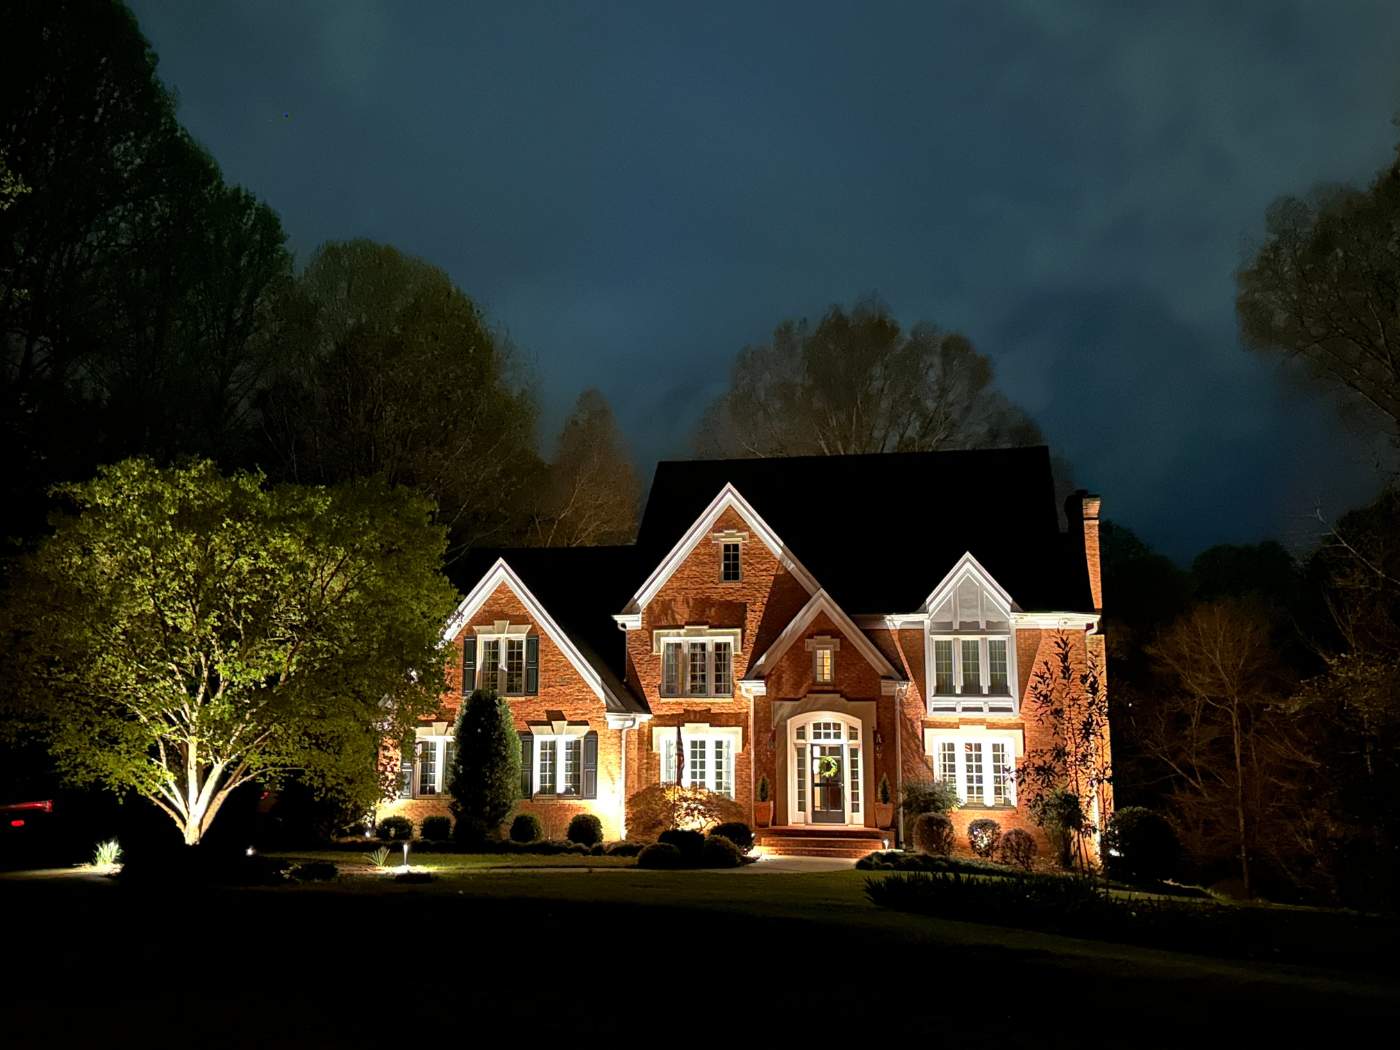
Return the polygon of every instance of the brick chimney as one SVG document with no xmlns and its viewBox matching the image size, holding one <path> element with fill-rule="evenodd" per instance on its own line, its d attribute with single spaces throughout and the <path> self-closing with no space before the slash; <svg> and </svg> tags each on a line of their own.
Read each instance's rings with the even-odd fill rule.
<svg viewBox="0 0 1400 1050">
<path fill-rule="evenodd" d="M 1095 612 L 1102 612 L 1102 594 L 1099 526 L 1100 520 L 1101 496 L 1078 489 L 1066 499 L 1066 515 L 1071 534 L 1082 539 L 1089 586 Z"/>
</svg>

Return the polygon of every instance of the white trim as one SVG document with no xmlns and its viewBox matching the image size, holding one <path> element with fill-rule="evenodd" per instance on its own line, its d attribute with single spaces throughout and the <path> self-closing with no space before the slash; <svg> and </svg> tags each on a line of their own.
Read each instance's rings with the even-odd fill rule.
<svg viewBox="0 0 1400 1050">
<path fill-rule="evenodd" d="M 815 828 L 840 828 L 863 827 L 869 786 L 873 771 L 869 764 L 871 752 L 867 745 L 862 721 L 858 716 L 830 711 L 813 711 L 789 719 L 786 729 L 788 796 L 788 823 L 795 825 L 803 825 Z M 841 784 L 843 819 L 840 823 L 815 822 L 811 820 L 812 789 L 810 767 L 810 749 L 814 744 L 825 746 L 840 746 L 842 759 Z M 831 740 L 813 741 L 808 731 L 803 741 L 806 781 L 803 810 L 799 811 L 797 785 L 798 774 L 797 729 L 806 729 L 815 722 L 836 722 L 842 726 L 842 738 L 838 741 Z M 852 748 L 858 753 L 857 772 L 860 783 L 860 798 L 858 804 L 853 807 L 850 790 L 852 761 L 851 756 Z M 856 738 L 852 740 L 852 729 Z"/>
<path fill-rule="evenodd" d="M 625 607 L 623 616 L 636 615 L 649 603 L 689 555 L 710 532 L 725 510 L 733 509 L 747 522 L 757 539 L 767 547 L 810 594 L 820 590 L 816 580 L 785 546 L 776 534 L 731 483 L 727 483 L 647 579 Z M 627 627 L 619 618 L 620 625 Z"/>
<path fill-rule="evenodd" d="M 668 640 L 705 640 L 709 639 L 730 640 L 732 651 L 736 654 L 742 651 L 742 628 L 713 628 L 706 625 L 688 625 L 681 628 L 658 628 L 652 630 L 652 655 L 661 655 L 663 643 Z"/>
<path fill-rule="evenodd" d="M 741 726 L 714 726 L 708 723 L 683 723 L 680 727 L 680 737 L 686 774 L 682 781 L 688 785 L 694 783 L 690 778 L 691 758 L 689 745 L 694 741 L 706 744 L 725 743 L 728 761 L 723 773 L 722 781 L 716 779 L 712 748 L 708 747 L 703 752 L 705 763 L 704 789 L 722 793 L 731 798 L 738 798 L 737 758 L 742 748 L 743 730 Z M 652 734 L 652 752 L 660 757 L 658 764 L 659 783 L 676 783 L 666 779 L 668 773 L 675 775 L 673 763 L 669 769 L 665 755 L 667 746 L 675 743 L 677 737 L 676 726 L 654 726 Z"/>
<path fill-rule="evenodd" d="M 902 681 L 902 677 L 878 649 L 824 590 L 818 590 L 781 633 L 770 648 L 749 666 L 749 676 L 760 678 L 770 670 L 819 613 L 825 612 L 867 661 L 885 678 Z"/>
<path fill-rule="evenodd" d="M 741 694 L 746 697 L 751 698 L 762 696 L 766 696 L 766 683 L 761 679 L 741 679 L 736 683 Z"/>
<path fill-rule="evenodd" d="M 640 612 L 629 614 L 614 614 L 612 617 L 620 630 L 624 631 L 640 629 L 642 617 Z"/>
<path fill-rule="evenodd" d="M 501 585 L 505 584 L 523 604 L 527 612 L 543 632 L 547 634 L 598 698 L 606 704 L 612 703 L 619 707 L 628 706 L 607 687 L 599 673 L 592 667 L 503 558 L 498 558 L 463 600 L 449 619 L 441 639 L 443 645 L 452 644 L 472 617 Z"/>
<path fill-rule="evenodd" d="M 1008 614 L 1019 612 L 1020 608 L 1011 597 L 970 552 L 966 552 L 925 600 L 923 608 L 925 614 L 931 614 L 945 600 L 954 595 L 958 584 L 966 577 L 973 576 L 983 587 L 984 591 L 991 591 L 993 597 L 1003 605 Z"/>
<path fill-rule="evenodd" d="M 606 715 L 606 722 L 609 729 L 625 730 L 637 728 L 643 723 L 652 719 L 653 715 L 649 713 L 630 713 L 626 714 L 609 711 Z M 625 747 L 624 749 L 624 762 L 625 760 Z"/>
<path fill-rule="evenodd" d="M 1084 630 L 1092 634 L 1102 619 L 1099 613 L 1052 612 L 1035 612 L 1031 613 L 1017 612 L 1013 614 L 1013 625 L 1019 627 L 1066 630 Z"/>
</svg>

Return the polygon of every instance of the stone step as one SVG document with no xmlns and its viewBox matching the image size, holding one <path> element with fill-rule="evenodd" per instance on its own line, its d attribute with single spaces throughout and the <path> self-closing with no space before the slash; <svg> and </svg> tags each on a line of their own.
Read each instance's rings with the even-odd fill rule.
<svg viewBox="0 0 1400 1050">
<path fill-rule="evenodd" d="M 760 837 L 760 844 L 766 852 L 777 855 L 839 857 L 857 859 L 869 853 L 883 848 L 882 839 L 865 834 L 845 835 L 810 833 L 803 834 L 769 834 Z"/>
<path fill-rule="evenodd" d="M 805 842 L 787 842 L 783 843 L 768 843 L 763 846 L 765 853 L 776 856 L 799 856 L 836 858 L 856 860 L 874 851 L 868 848 L 846 844 L 831 847 L 815 846 Z"/>
</svg>

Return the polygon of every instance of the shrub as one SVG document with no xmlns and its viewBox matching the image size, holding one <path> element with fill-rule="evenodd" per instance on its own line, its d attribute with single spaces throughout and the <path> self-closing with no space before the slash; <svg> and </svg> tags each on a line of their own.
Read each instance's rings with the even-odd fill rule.
<svg viewBox="0 0 1400 1050">
<path fill-rule="evenodd" d="M 327 861 L 309 861 L 294 866 L 289 873 L 290 878 L 296 881 L 308 882 L 313 881 L 329 881 L 335 879 L 339 873 L 335 864 Z"/>
<path fill-rule="evenodd" d="M 1081 801 L 1074 793 L 1064 789 L 1058 789 L 1033 800 L 1030 805 L 1031 814 L 1037 825 L 1043 828 L 1055 849 L 1061 867 L 1070 868 L 1073 864 L 1074 846 L 1078 835 L 1082 832 L 1085 822 Z"/>
<path fill-rule="evenodd" d="M 1002 834 L 999 823 L 993 819 L 981 818 L 970 822 L 968 829 L 968 837 L 969 845 L 975 855 L 984 859 L 990 859 L 996 850 Z"/>
<path fill-rule="evenodd" d="M 590 813 L 581 813 L 573 816 L 569 823 L 566 833 L 566 837 L 569 841 L 582 844 L 590 847 L 603 842 L 603 830 L 600 818 Z"/>
<path fill-rule="evenodd" d="M 715 826 L 709 833 L 711 837 L 721 836 L 732 842 L 742 854 L 748 854 L 753 847 L 755 839 L 752 829 L 746 824 L 742 822 L 725 822 Z"/>
<path fill-rule="evenodd" d="M 1015 866 L 1029 871 L 1039 850 L 1033 836 L 1024 830 L 1014 828 L 1007 831 L 1001 838 L 999 849 L 999 858 L 1002 863 Z"/>
<path fill-rule="evenodd" d="M 1172 827 L 1160 814 L 1143 807 L 1126 807 L 1115 812 L 1110 819 L 1103 838 L 1103 863 L 1110 877 L 1133 881 L 1159 882 L 1174 875 L 1180 852 L 1179 842 Z"/>
<path fill-rule="evenodd" d="M 122 853 L 121 847 L 116 839 L 99 842 L 95 850 L 92 862 L 93 867 L 101 869 L 114 869 L 120 861 Z"/>
<path fill-rule="evenodd" d="M 904 828 L 911 837 L 921 815 L 930 814 L 944 817 L 961 804 L 953 785 L 937 780 L 924 779 L 908 781 L 903 785 L 900 798 L 900 813 Z"/>
<path fill-rule="evenodd" d="M 673 828 L 662 832 L 658 837 L 658 842 L 675 846 L 680 852 L 687 863 L 697 863 L 705 841 L 704 837 L 700 832 L 686 829 L 679 829 Z"/>
<path fill-rule="evenodd" d="M 377 837 L 384 841 L 397 841 L 410 839 L 413 834 L 413 822 L 408 818 L 401 816 L 390 816 L 380 821 L 376 828 Z"/>
<path fill-rule="evenodd" d="M 722 794 L 697 788 L 657 784 L 643 789 L 628 798 L 626 822 L 629 832 L 643 839 L 656 839 L 664 831 L 674 828 L 695 829 L 702 832 L 719 823 L 742 821 L 744 814 L 738 803 Z"/>
<path fill-rule="evenodd" d="M 649 845 L 642 849 L 637 859 L 637 866 L 642 868 L 661 869 L 674 869 L 682 867 L 684 862 L 681 852 L 677 847 L 669 843 L 657 842 Z"/>
<path fill-rule="evenodd" d="M 521 764 L 521 744 L 508 703 L 492 690 L 477 689 L 461 706 L 454 732 L 456 745 L 452 763 L 448 773 L 452 812 L 456 820 L 454 831 L 459 842 L 476 845 L 496 836 L 499 828 L 520 796 Z"/>
<path fill-rule="evenodd" d="M 701 865 L 707 868 L 728 868 L 737 867 L 741 862 L 741 854 L 737 845 L 724 835 L 711 834 L 704 842 L 700 855 Z"/>
<path fill-rule="evenodd" d="M 629 857 L 636 857 L 649 843 L 628 840 L 610 843 L 605 845 L 605 853 L 610 856 Z"/>
<path fill-rule="evenodd" d="M 1004 865 L 982 860 L 893 850 L 871 852 L 858 860 L 855 867 L 862 870 L 940 872 L 955 872 L 1003 877 L 1011 877 L 1020 873 Z"/>
<path fill-rule="evenodd" d="M 757 801 L 761 803 L 765 803 L 770 801 L 770 787 L 768 779 L 765 775 L 761 775 L 757 785 Z"/>
<path fill-rule="evenodd" d="M 877 787 L 877 801 L 883 805 L 887 805 L 891 803 L 893 799 L 892 793 L 887 774 L 882 774 L 881 778 Z"/>
<path fill-rule="evenodd" d="M 448 816 L 437 815 L 425 817 L 422 821 L 420 827 L 421 838 L 436 841 L 448 841 L 451 836 L 451 820 Z"/>
<path fill-rule="evenodd" d="M 915 820 L 913 828 L 913 839 L 916 849 L 929 854 L 948 855 L 951 851 L 954 837 L 952 821 L 946 816 L 940 813 L 924 813 Z"/>
<path fill-rule="evenodd" d="M 541 823 L 536 815 L 528 813 L 521 813 L 516 816 L 512 822 L 509 832 L 510 840 L 517 843 L 528 843 L 540 840 L 544 834 Z"/>
</svg>

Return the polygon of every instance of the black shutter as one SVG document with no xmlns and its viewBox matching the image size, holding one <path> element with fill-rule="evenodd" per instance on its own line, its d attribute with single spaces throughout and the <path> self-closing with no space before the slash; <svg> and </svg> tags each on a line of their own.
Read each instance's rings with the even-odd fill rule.
<svg viewBox="0 0 1400 1050">
<path fill-rule="evenodd" d="M 596 799 L 597 793 L 598 732 L 590 731 L 583 737 L 583 750 L 581 794 L 583 798 Z"/>
<path fill-rule="evenodd" d="M 476 674 L 476 662 L 477 640 L 473 634 L 466 634 L 463 640 L 462 683 L 462 696 L 468 696 L 473 691 Z"/>
<path fill-rule="evenodd" d="M 531 635 L 526 638 L 526 665 L 525 694 L 530 695 L 537 695 L 539 690 L 539 670 L 538 666 L 539 652 L 539 637 Z"/>
<path fill-rule="evenodd" d="M 413 797 L 414 767 L 412 745 L 406 742 L 401 749 L 399 798 L 409 798 Z"/>
<path fill-rule="evenodd" d="M 521 747 L 521 797 L 527 799 L 533 797 L 533 733 L 520 733 Z"/>
</svg>

